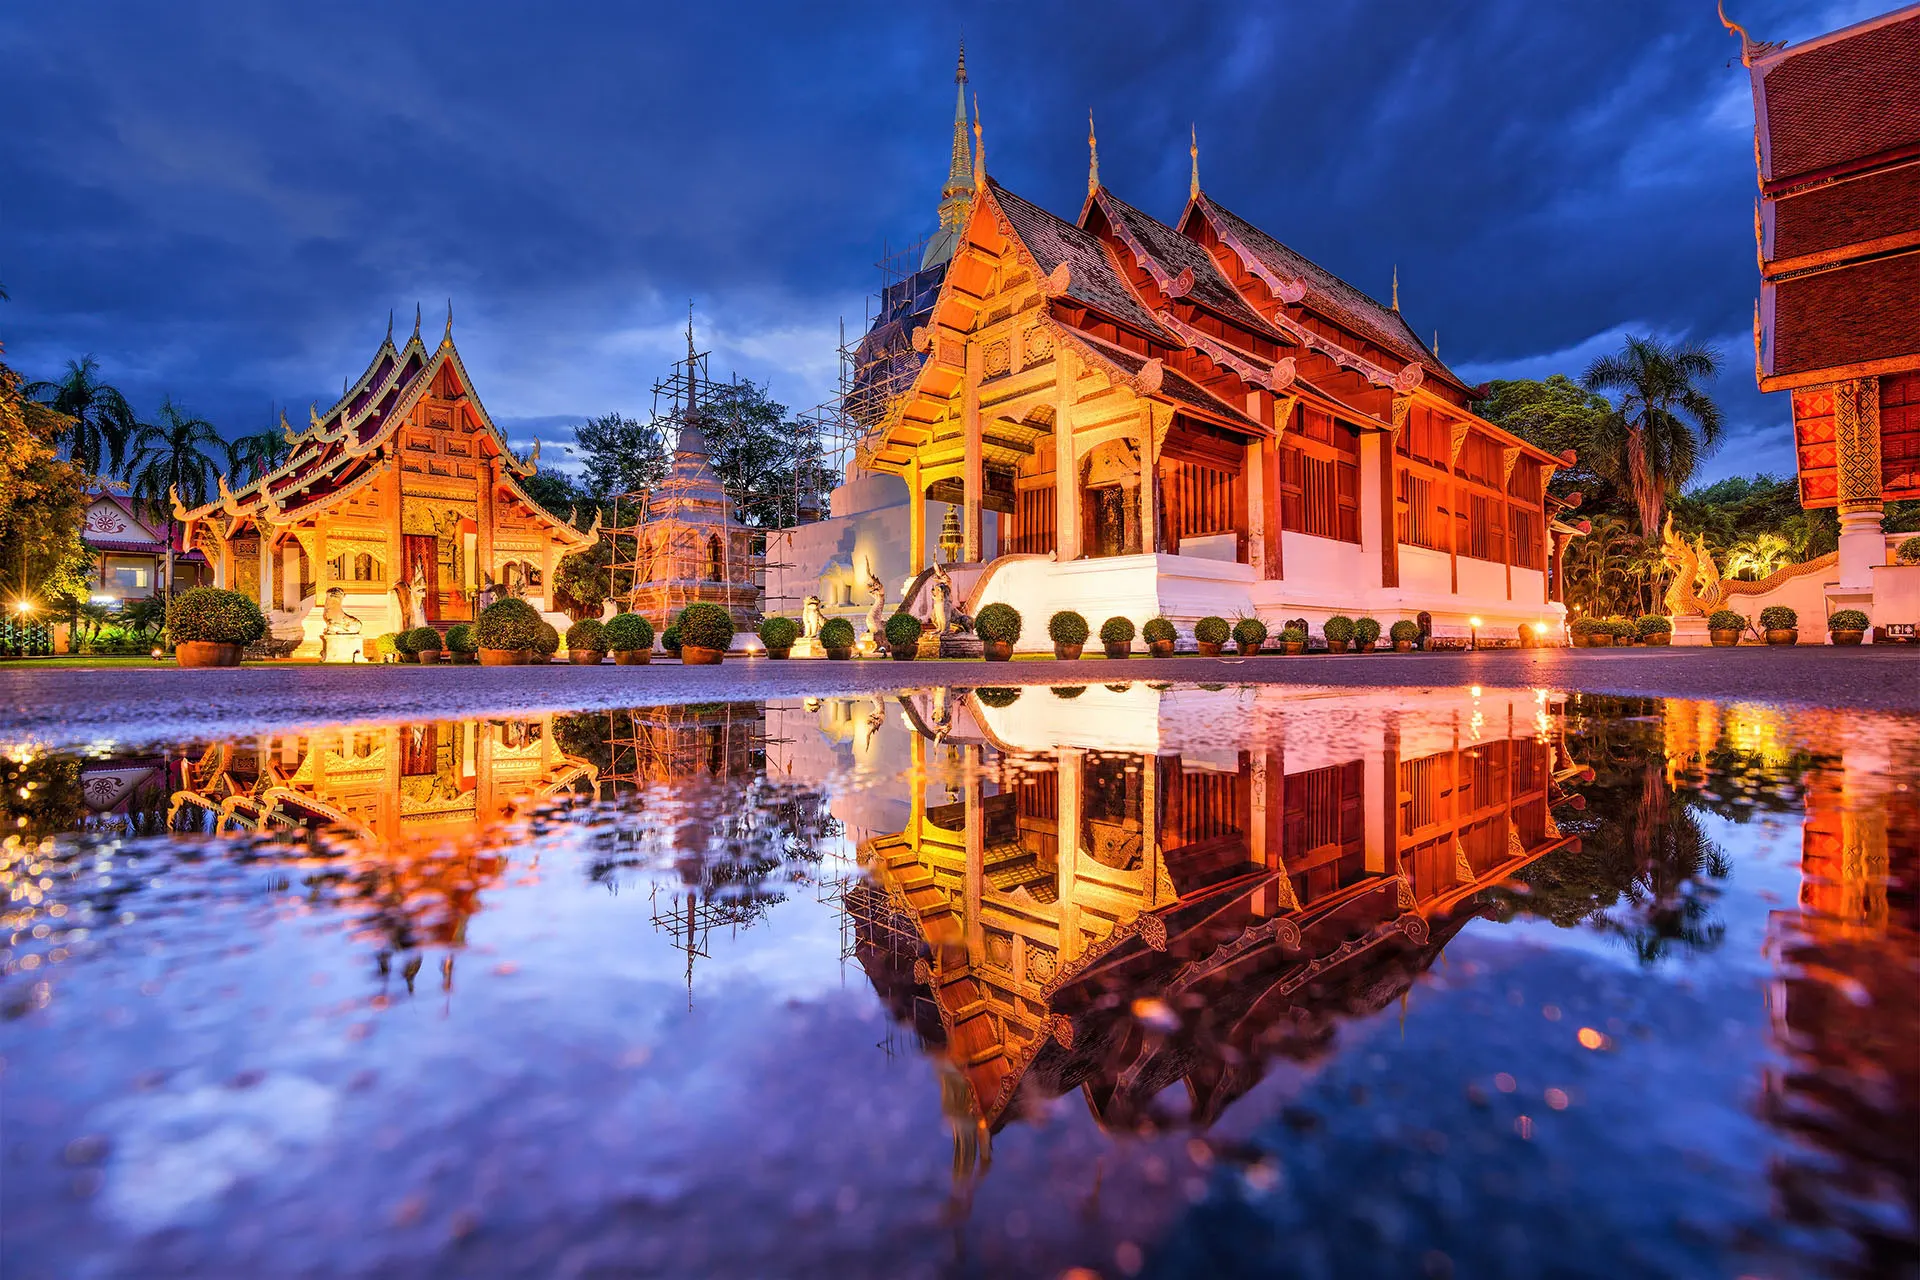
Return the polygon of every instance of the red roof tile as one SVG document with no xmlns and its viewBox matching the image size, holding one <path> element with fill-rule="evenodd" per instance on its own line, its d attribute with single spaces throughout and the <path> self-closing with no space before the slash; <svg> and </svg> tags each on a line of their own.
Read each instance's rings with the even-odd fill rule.
<svg viewBox="0 0 1920 1280">
<path fill-rule="evenodd" d="M 1760 83 L 1763 108 L 1763 179 L 1773 183 L 1839 166 L 1920 141 L 1920 5 L 1901 14 L 1861 24 L 1859 28 L 1755 59 L 1753 75 Z"/>
<path fill-rule="evenodd" d="M 1772 376 L 1778 377 L 1920 354 L 1920 251 L 1785 280 L 1776 285 Z"/>
</svg>

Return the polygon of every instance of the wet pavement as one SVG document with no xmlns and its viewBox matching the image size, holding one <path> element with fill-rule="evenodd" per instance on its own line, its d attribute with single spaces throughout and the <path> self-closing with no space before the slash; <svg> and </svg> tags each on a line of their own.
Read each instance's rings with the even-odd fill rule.
<svg viewBox="0 0 1920 1280">
<path fill-rule="evenodd" d="M 1061 681 L 1055 663 L 992 667 L 998 686 L 950 688 L 954 665 L 909 665 L 905 690 L 742 698 L 742 682 L 796 678 L 772 666 L 537 673 L 592 701 L 652 680 L 690 701 L 570 712 L 443 709 L 524 692 L 477 670 L 218 673 L 248 697 L 245 732 L 171 733 L 191 706 L 0 736 L 0 880 L 9 895 L 0 965 L 0 1274 L 35 1276 L 1901 1276 L 1920 1264 L 1920 717 L 1894 712 L 1508 687 L 1527 654 L 1377 660 L 1432 683 L 1381 690 L 1332 686 L 1374 659 L 1273 660 L 1318 684 L 1157 684 L 1146 661 L 1103 683 Z M 1560 670 L 1607 677 L 1619 661 L 1666 671 L 1666 655 L 1559 655 Z M 1758 679 L 1739 654 L 1683 656 L 1695 679 Z M 338 676 L 380 681 L 376 714 L 312 726 L 356 697 Z M 210 673 L 140 672 L 165 699 Z M 859 663 L 844 679 L 903 679 L 898 665 Z M 1870 657 L 1903 707 L 1889 654 Z"/>
</svg>

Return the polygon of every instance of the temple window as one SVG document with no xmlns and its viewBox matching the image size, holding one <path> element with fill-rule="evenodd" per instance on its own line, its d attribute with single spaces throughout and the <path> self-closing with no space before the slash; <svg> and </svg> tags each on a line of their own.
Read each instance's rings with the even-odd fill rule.
<svg viewBox="0 0 1920 1280">
<path fill-rule="evenodd" d="M 1285 531 L 1358 543 L 1360 539 L 1358 441 L 1357 430 L 1325 413 L 1302 408 L 1299 431 L 1287 433 L 1280 451 L 1279 486 L 1281 525 Z"/>
<path fill-rule="evenodd" d="M 718 536 L 709 536 L 707 545 L 706 566 L 706 580 L 712 582 L 720 582 L 725 580 L 722 545 Z"/>
</svg>

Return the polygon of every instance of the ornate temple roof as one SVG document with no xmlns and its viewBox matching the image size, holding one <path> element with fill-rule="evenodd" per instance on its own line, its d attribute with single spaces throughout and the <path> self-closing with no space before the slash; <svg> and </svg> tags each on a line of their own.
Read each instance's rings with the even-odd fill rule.
<svg viewBox="0 0 1920 1280">
<path fill-rule="evenodd" d="M 1178 347 L 1179 341 L 1156 321 L 1118 272 L 1101 241 L 1091 233 L 1019 197 L 989 177 L 988 186 L 1016 236 L 1032 255 L 1043 274 L 1050 274 L 1063 265 L 1068 269 L 1064 295 L 1150 338 Z"/>
<path fill-rule="evenodd" d="M 1085 228 L 1096 210 L 1160 280 L 1164 278 L 1172 289 L 1186 288 L 1175 295 L 1255 333 L 1279 339 L 1279 335 L 1251 307 L 1221 272 L 1203 248 L 1167 225 L 1115 197 L 1104 185 L 1096 191 L 1080 221 Z"/>
</svg>

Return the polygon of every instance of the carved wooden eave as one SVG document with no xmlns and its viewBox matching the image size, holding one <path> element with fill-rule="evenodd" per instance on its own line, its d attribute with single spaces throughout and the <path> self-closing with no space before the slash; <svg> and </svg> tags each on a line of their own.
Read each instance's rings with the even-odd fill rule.
<svg viewBox="0 0 1920 1280">
<path fill-rule="evenodd" d="M 1209 421 L 1242 435 L 1266 436 L 1273 434 L 1272 426 L 1257 421 L 1219 398 L 1215 393 L 1188 377 L 1187 383 L 1213 403 L 1198 406 L 1174 397 L 1165 390 L 1165 380 L 1169 371 L 1160 358 L 1150 358 L 1137 370 L 1128 370 L 1117 360 L 1108 344 L 1069 325 L 1053 321 L 1056 341 L 1070 344 L 1093 371 L 1097 371 L 1114 386 L 1121 387 L 1170 411 Z"/>
<path fill-rule="evenodd" d="M 1490 437 L 1504 449 L 1509 448 L 1519 451 L 1516 457 L 1523 455 L 1547 467 L 1549 477 L 1553 469 L 1571 465 L 1571 460 L 1552 453 L 1422 387 L 1414 390 L 1404 397 L 1397 395 L 1394 400 L 1395 421 L 1393 428 L 1396 436 L 1404 424 L 1405 412 L 1402 401 L 1409 407 L 1416 402 L 1439 412 L 1453 423 L 1455 462 L 1468 429 L 1476 430 Z"/>
</svg>

